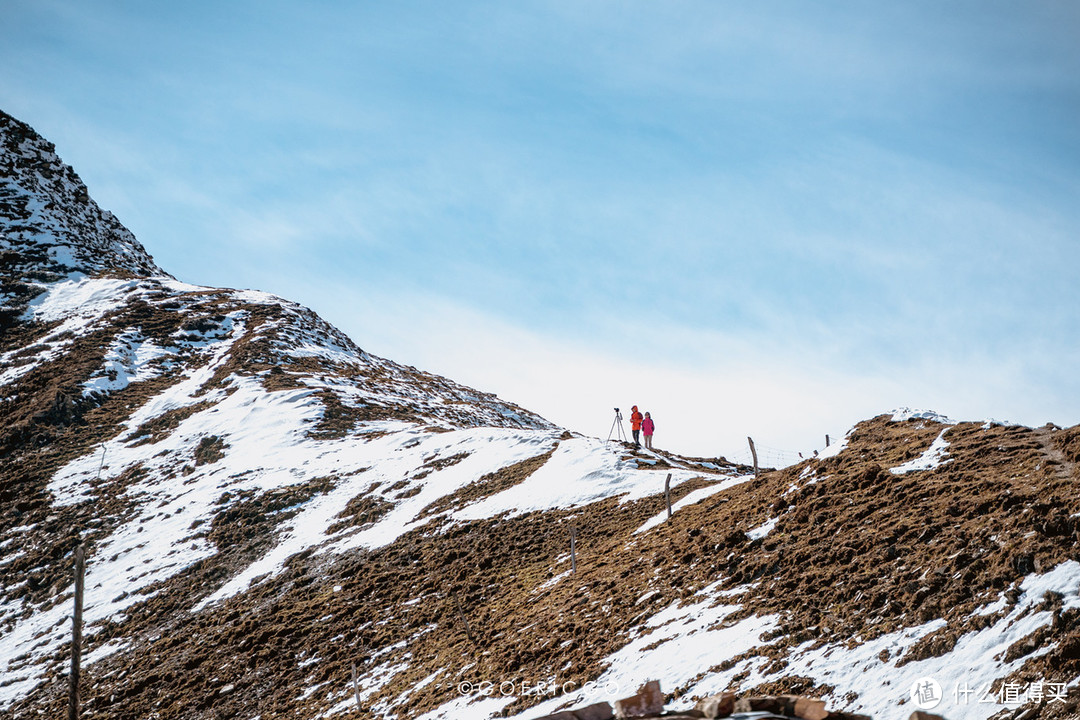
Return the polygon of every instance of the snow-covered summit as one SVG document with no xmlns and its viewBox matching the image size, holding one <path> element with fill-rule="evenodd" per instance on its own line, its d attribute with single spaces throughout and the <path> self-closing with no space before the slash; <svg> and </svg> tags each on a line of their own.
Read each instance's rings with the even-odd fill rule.
<svg viewBox="0 0 1080 720">
<path fill-rule="evenodd" d="M 910 420 L 923 420 L 948 425 L 955 425 L 956 421 L 942 414 L 932 410 L 914 409 L 906 407 L 900 407 L 890 412 L 892 422 L 902 422 Z"/>
<path fill-rule="evenodd" d="M 129 273 L 141 276 L 166 276 L 141 244 L 111 213 L 100 208 L 90 197 L 85 185 L 75 172 L 57 156 L 54 145 L 43 138 L 28 125 L 0 111 L 0 283 L 0 312 L 11 313 L 46 282 L 75 272 L 90 275 L 111 271 Z"/>
</svg>

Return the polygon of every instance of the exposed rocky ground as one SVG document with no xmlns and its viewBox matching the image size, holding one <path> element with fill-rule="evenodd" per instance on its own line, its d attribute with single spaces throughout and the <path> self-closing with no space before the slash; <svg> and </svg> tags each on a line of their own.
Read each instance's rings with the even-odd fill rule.
<svg viewBox="0 0 1080 720">
<path fill-rule="evenodd" d="M 1080 428 L 1025 427 L 888 414 L 860 423 L 831 454 L 757 476 L 720 458 L 684 458 L 576 436 L 511 403 L 367 353 L 304 307 L 262 293 L 189 286 L 167 276 L 116 219 L 96 206 L 77 177 L 29 127 L 0 114 L 0 290 L 0 713 L 16 719 L 64 713 L 74 548 L 87 546 L 87 634 L 82 682 L 84 718 L 533 717 L 629 695 L 646 680 L 661 677 L 668 710 L 689 710 L 699 698 L 724 691 L 826 698 L 830 708 L 897 718 L 910 714 L 909 686 L 919 677 L 936 676 L 949 696 L 936 711 L 948 717 L 1078 717 L 1076 682 L 1080 677 L 1080 475 Z M 1002 701 L 1010 687 L 1024 687 L 1023 701 L 961 704 L 953 694 L 961 680 Z M 1036 683 L 1074 685 L 1062 696 L 1033 697 Z M 667 519 L 662 489 L 670 472 L 675 512 Z"/>
</svg>

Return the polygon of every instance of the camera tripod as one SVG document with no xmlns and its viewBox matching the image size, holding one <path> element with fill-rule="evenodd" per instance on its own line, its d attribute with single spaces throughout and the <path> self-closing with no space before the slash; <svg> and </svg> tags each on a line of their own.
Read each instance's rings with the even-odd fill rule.
<svg viewBox="0 0 1080 720">
<path fill-rule="evenodd" d="M 622 442 L 628 442 L 622 424 L 623 417 L 619 408 L 615 408 L 615 418 L 607 439 L 608 441 L 612 440 L 612 436 L 616 434 L 616 439 Z"/>
</svg>

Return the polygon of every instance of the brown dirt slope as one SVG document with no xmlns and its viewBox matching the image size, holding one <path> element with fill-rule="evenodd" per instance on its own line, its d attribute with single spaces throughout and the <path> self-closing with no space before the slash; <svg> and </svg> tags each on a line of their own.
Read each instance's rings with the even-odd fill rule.
<svg viewBox="0 0 1080 720">
<path fill-rule="evenodd" d="M 341 701 L 354 662 L 362 674 L 376 667 L 407 666 L 364 701 L 367 709 L 406 719 L 455 699 L 457 682 L 487 678 L 598 677 L 605 662 L 651 614 L 719 579 L 726 589 L 757 582 L 755 592 L 742 594 L 743 614 L 778 614 L 782 631 L 754 652 L 771 659 L 777 678 L 759 689 L 766 692 L 826 693 L 809 678 L 783 676 L 785 651 L 806 640 L 843 643 L 943 617 L 946 627 L 907 649 L 901 662 L 950 651 L 957 638 L 994 618 L 972 619 L 972 610 L 1005 594 L 1028 574 L 1046 570 L 1066 559 L 1080 560 L 1076 468 L 1065 474 L 1049 448 L 1071 448 L 1078 429 L 1056 431 L 964 423 L 951 427 L 924 421 L 892 422 L 884 416 L 859 424 L 841 455 L 775 472 L 677 512 L 671 520 L 640 536 L 631 532 L 663 508 L 660 495 L 621 505 L 610 499 L 573 512 L 559 511 L 449 525 L 441 517 L 380 550 L 293 557 L 286 572 L 199 614 L 187 612 L 222 566 L 204 562 L 165 584 L 121 622 L 92 637 L 91 647 L 116 637 L 128 639 L 128 649 L 86 669 L 85 699 L 90 717 L 217 718 L 257 714 L 264 719 L 314 716 Z M 1015 656 L 1036 655 L 1012 679 L 1068 681 L 1080 674 L 1080 618 L 1072 611 L 1055 614 L 1052 627 L 1016 644 Z M 895 475 L 889 469 L 919 456 L 944 429 L 951 461 L 932 470 Z M 12 709 L 15 718 L 62 712 L 61 678 Z M 230 526 L 241 543 L 246 523 L 257 529 L 268 499 L 231 506 Z M 570 524 L 578 527 L 578 574 L 567 576 Z M 762 540 L 749 541 L 745 532 L 777 517 L 775 529 Z M 1046 706 L 1034 718 L 1066 717 L 1067 708 Z M 421 690 L 402 694 L 438 669 L 443 672 Z M 506 710 L 517 713 L 533 702 L 523 697 Z M 679 487 L 676 499 L 696 485 Z"/>
</svg>

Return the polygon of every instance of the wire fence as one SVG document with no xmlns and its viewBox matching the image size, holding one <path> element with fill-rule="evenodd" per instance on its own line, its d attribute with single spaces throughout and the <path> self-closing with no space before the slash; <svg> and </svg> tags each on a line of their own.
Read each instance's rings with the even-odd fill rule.
<svg viewBox="0 0 1080 720">
<path fill-rule="evenodd" d="M 755 449 L 757 453 L 757 463 L 760 468 L 771 468 L 778 469 L 785 468 L 817 455 L 828 446 L 832 446 L 839 442 L 842 436 L 828 434 L 824 436 L 819 447 L 803 450 L 793 450 L 777 448 L 754 441 Z M 725 453 L 724 457 L 730 461 L 742 465 L 753 466 L 754 458 L 748 443 L 739 451 L 729 455 Z"/>
</svg>

